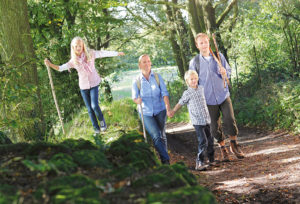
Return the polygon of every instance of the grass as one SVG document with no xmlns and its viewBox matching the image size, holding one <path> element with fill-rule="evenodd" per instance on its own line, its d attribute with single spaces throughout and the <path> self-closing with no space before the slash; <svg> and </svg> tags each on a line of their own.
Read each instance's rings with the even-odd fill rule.
<svg viewBox="0 0 300 204">
<path fill-rule="evenodd" d="M 104 142 L 108 144 L 114 141 L 119 138 L 120 130 L 123 131 L 140 130 L 140 122 L 137 115 L 136 106 L 132 100 L 127 98 L 116 101 L 114 101 L 110 104 L 100 104 L 100 106 L 107 124 L 108 128 L 105 132 L 101 133 L 100 137 Z M 60 142 L 66 139 L 78 139 L 82 138 L 94 142 L 94 132 L 87 110 L 84 106 L 78 113 L 74 114 L 71 120 L 63 125 L 66 133 L 64 136 L 60 124 L 57 124 L 55 131 L 55 137 L 47 139 L 50 142 Z"/>
</svg>

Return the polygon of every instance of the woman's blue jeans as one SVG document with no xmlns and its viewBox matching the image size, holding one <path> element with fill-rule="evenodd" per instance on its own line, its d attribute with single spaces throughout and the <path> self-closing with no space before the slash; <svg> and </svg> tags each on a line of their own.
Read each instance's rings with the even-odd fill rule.
<svg viewBox="0 0 300 204">
<path fill-rule="evenodd" d="M 99 106 L 98 99 L 98 86 L 88 89 L 80 90 L 82 97 L 86 106 L 88 110 L 88 113 L 90 117 L 94 130 L 99 131 L 100 129 L 97 119 L 97 117 L 99 121 L 103 121 L 104 119 L 102 112 Z"/>
<path fill-rule="evenodd" d="M 155 149 L 156 149 L 159 154 L 160 158 L 162 162 L 163 163 L 167 161 L 169 161 L 169 155 L 168 155 L 164 141 L 162 139 L 162 135 L 161 135 L 163 131 L 165 126 L 166 116 L 166 110 L 161 111 L 161 112 L 154 116 L 148 116 L 144 115 L 144 122 L 145 128 L 152 139 L 154 144 Z"/>
</svg>

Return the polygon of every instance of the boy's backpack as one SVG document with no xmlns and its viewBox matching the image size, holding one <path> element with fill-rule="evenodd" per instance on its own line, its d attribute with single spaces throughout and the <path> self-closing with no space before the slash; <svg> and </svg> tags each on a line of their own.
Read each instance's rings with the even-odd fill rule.
<svg viewBox="0 0 300 204">
<path fill-rule="evenodd" d="M 141 79 L 139 75 L 136 79 L 136 84 L 140 92 L 141 86 Z M 153 73 L 155 77 L 155 79 L 157 83 L 159 88 L 160 88 L 160 82 L 159 77 L 157 73 L 153 72 Z"/>
</svg>

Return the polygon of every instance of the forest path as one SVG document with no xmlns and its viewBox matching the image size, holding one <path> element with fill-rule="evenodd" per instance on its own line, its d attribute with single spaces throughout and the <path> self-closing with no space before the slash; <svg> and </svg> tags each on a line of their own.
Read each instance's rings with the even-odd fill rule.
<svg viewBox="0 0 300 204">
<path fill-rule="evenodd" d="M 243 160 L 236 159 L 234 155 L 230 154 L 232 162 L 220 162 L 218 167 L 210 167 L 205 171 L 195 171 L 195 160 L 197 152 L 197 141 L 193 127 L 192 125 L 181 123 L 167 124 L 167 130 L 168 146 L 171 160 L 171 164 L 180 161 L 184 162 L 190 170 L 190 172 L 196 176 L 200 185 L 204 186 L 213 192 L 217 199 L 218 203 L 253 203 L 257 204 L 262 203 L 300 203 L 300 135 L 291 135 L 287 132 L 277 131 L 279 132 L 265 132 L 253 129 L 245 128 L 240 128 L 238 140 L 246 156 Z M 215 156 L 216 160 L 220 160 L 220 149 L 215 143 Z M 230 142 L 226 139 L 226 147 Z"/>
</svg>

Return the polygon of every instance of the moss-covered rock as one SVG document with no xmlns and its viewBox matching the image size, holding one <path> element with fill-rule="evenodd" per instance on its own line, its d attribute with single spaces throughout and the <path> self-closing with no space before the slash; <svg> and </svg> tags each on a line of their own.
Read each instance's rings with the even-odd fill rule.
<svg viewBox="0 0 300 204">
<path fill-rule="evenodd" d="M 0 145 L 0 155 L 4 155 L 8 153 L 24 154 L 23 153 L 24 151 L 31 146 L 29 143 L 17 143 L 15 144 L 4 144 Z"/>
<path fill-rule="evenodd" d="M 50 197 L 50 203 L 58 204 L 71 203 L 92 203 L 90 204 L 108 203 L 107 201 L 100 197 L 100 193 L 96 186 L 94 181 L 85 176 L 81 175 L 74 174 L 74 175 L 60 177 L 53 179 L 53 180 L 43 184 L 34 194 L 35 199 L 41 203 L 45 201 L 44 199 L 46 195 Z"/>
<path fill-rule="evenodd" d="M 87 140 L 85 140 L 81 138 L 76 140 L 74 139 L 67 139 L 60 144 L 62 144 L 68 147 L 69 148 L 73 151 L 84 150 L 97 150 L 97 146 L 96 146 L 91 142 Z"/>
<path fill-rule="evenodd" d="M 156 158 L 154 153 L 151 150 L 149 145 L 145 143 L 143 137 L 137 131 L 133 131 L 122 135 L 117 141 L 113 142 L 107 152 L 109 158 L 115 166 L 119 167 L 131 165 L 132 168 L 139 171 L 145 169 L 152 168 L 158 164 L 157 158 Z"/>
<path fill-rule="evenodd" d="M 150 191 L 154 191 L 160 189 L 169 189 L 182 187 L 186 186 L 195 185 L 196 183 L 196 179 L 192 176 L 194 175 L 189 175 L 189 174 L 185 168 L 184 170 L 184 166 L 179 164 L 174 165 L 176 166 L 168 166 L 164 165 L 159 167 L 159 168 L 153 170 L 153 172 L 139 179 L 132 183 L 132 187 L 136 189 L 142 188 L 145 190 Z M 187 177 L 188 179 L 185 178 Z"/>
<path fill-rule="evenodd" d="M 87 168 L 94 167 L 110 168 L 111 166 L 111 165 L 104 154 L 104 153 L 98 150 L 79 150 L 81 151 L 77 151 L 72 154 L 74 161 L 79 165 L 83 167 L 89 167 Z"/>
<path fill-rule="evenodd" d="M 0 204 L 14 203 L 13 202 L 17 200 L 16 191 L 17 191 L 15 186 L 13 186 L 5 184 L 1 184 L 0 187 Z"/>
<path fill-rule="evenodd" d="M 58 170 L 61 171 L 68 173 L 72 173 L 72 172 L 76 171 L 77 167 L 77 165 L 73 160 L 73 158 L 69 155 L 63 153 L 60 153 L 56 154 L 48 161 L 55 165 Z"/>
<path fill-rule="evenodd" d="M 201 186 L 193 186 L 191 187 L 186 187 L 180 188 L 174 191 L 170 192 L 153 193 L 149 193 L 146 200 L 146 203 L 165 203 L 180 204 L 184 203 L 195 204 L 215 204 L 217 203 L 215 198 L 213 194 L 212 193 Z"/>
<path fill-rule="evenodd" d="M 37 156 L 41 158 L 49 159 L 50 158 L 55 154 L 60 153 L 60 152 L 63 153 L 71 154 L 71 150 L 66 146 L 61 144 L 56 144 L 44 142 L 38 142 L 33 144 L 26 149 L 25 154 L 29 156 Z"/>
</svg>

